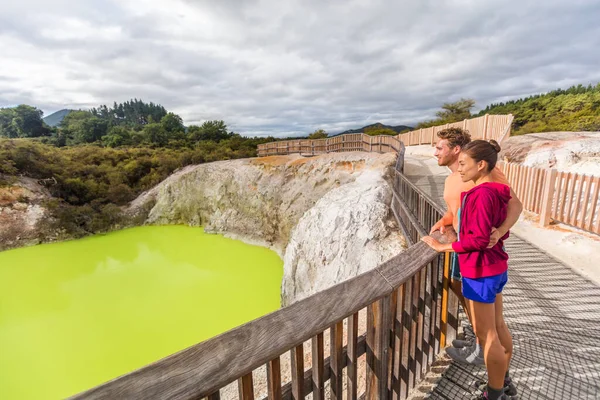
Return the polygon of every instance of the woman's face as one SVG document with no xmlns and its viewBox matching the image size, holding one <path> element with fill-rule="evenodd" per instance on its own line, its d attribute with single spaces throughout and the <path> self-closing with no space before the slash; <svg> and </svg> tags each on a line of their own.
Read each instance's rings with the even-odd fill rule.
<svg viewBox="0 0 600 400">
<path fill-rule="evenodd" d="M 461 152 L 458 159 L 458 171 L 461 176 L 463 182 L 474 181 L 481 176 L 483 171 L 487 170 L 487 164 L 485 161 L 481 161 L 477 162 L 466 153 L 465 152 Z"/>
</svg>

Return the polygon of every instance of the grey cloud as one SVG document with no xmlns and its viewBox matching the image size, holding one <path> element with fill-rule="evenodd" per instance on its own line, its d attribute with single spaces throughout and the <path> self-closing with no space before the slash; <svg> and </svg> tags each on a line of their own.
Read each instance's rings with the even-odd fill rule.
<svg viewBox="0 0 600 400">
<path fill-rule="evenodd" d="M 498 1 L 481 2 L 473 0 L 402 2 L 381 0 L 361 1 L 302 1 L 250 0 L 149 2 L 138 0 L 70 3 L 62 0 L 51 2 L 24 0 L 16 4 L 0 4 L 0 48 L 7 63 L 0 63 L 0 106 L 22 102 L 36 105 L 48 112 L 65 107 L 84 107 L 136 98 L 157 102 L 180 114 L 188 125 L 210 119 L 224 119 L 231 128 L 245 135 L 300 135 L 322 127 L 332 133 L 378 121 L 391 124 L 409 124 L 432 117 L 441 103 L 472 96 L 481 108 L 492 102 L 579 83 L 600 82 L 599 56 L 600 30 L 597 23 L 600 7 L 595 1 Z M 49 78 L 36 76 L 39 70 Z"/>
</svg>

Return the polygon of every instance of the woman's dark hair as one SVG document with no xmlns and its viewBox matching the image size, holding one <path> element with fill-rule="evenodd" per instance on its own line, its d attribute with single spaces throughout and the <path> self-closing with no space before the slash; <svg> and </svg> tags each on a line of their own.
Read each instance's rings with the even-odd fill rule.
<svg viewBox="0 0 600 400">
<path fill-rule="evenodd" d="M 477 162 L 482 161 L 486 161 L 488 165 L 488 172 L 492 171 L 496 165 L 498 158 L 498 154 L 501 149 L 499 144 L 494 140 L 487 141 L 483 140 L 475 140 L 468 143 L 462 148 L 462 152 L 466 153 L 468 155 Z"/>
</svg>

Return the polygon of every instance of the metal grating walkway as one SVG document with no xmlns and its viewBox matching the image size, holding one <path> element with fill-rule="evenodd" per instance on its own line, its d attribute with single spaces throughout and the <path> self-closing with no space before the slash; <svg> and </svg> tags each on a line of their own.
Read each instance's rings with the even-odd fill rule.
<svg viewBox="0 0 600 400">
<path fill-rule="evenodd" d="M 600 399 L 600 288 L 542 250 L 512 234 L 506 244 L 509 255 L 509 282 L 504 290 L 505 318 L 513 335 L 514 354 L 511 366 L 511 374 L 519 389 L 519 400 L 545 400 Z M 468 399 L 474 391 L 471 386 L 474 381 L 484 377 L 485 369 L 456 363 L 450 363 L 447 369 L 427 393 L 413 395 L 412 399 Z M 444 206 L 442 195 L 444 178 L 443 173 L 434 176 L 412 175 L 407 171 L 409 179 L 427 193 L 435 201 Z M 406 158 L 408 163 L 422 163 L 423 159 Z M 473 334 L 466 328 L 466 335 Z"/>
</svg>

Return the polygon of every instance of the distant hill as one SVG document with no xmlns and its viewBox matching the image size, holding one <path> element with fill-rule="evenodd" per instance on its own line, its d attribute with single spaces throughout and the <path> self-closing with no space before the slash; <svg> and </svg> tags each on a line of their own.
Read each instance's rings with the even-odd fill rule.
<svg viewBox="0 0 600 400">
<path fill-rule="evenodd" d="M 374 127 L 378 127 L 385 128 L 393 130 L 398 133 L 402 131 L 408 130 L 412 130 L 413 128 L 409 126 L 401 125 L 395 126 L 391 126 L 379 123 L 375 123 L 363 127 L 358 129 L 348 130 L 340 133 L 337 135 L 346 134 L 359 133 L 363 133 L 365 129 Z"/>
<path fill-rule="evenodd" d="M 51 127 L 54 127 L 58 125 L 64 118 L 67 115 L 74 110 L 65 109 L 63 109 L 58 111 L 43 118 L 44 122 Z"/>
</svg>

